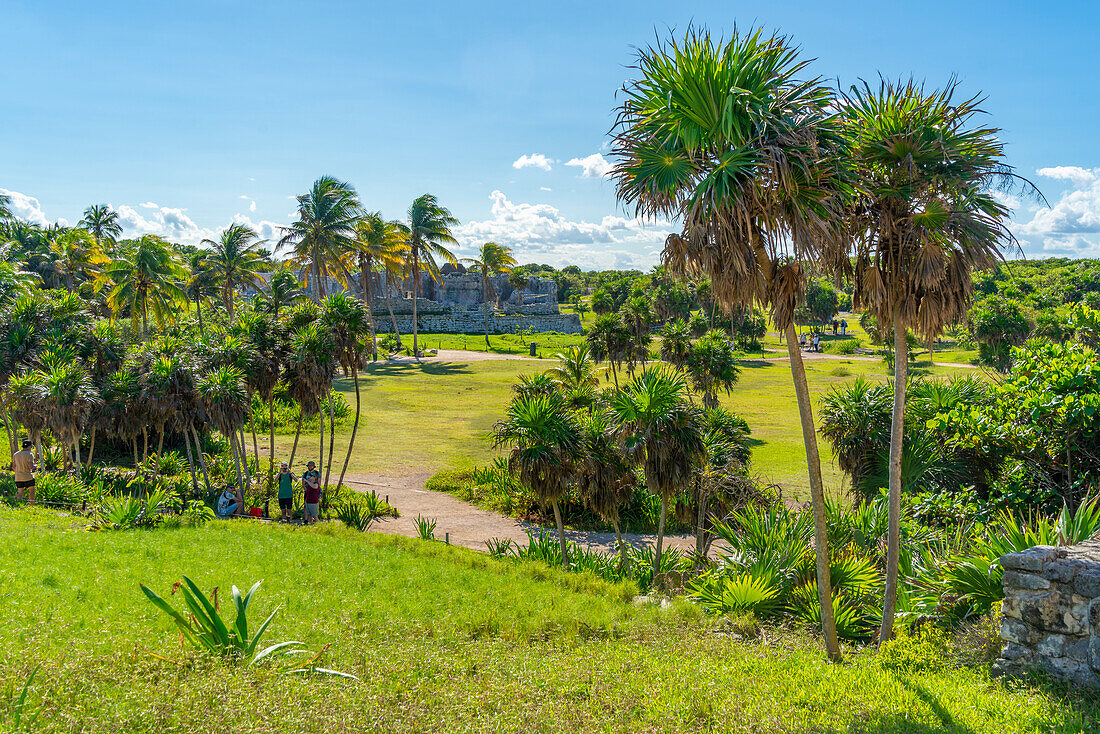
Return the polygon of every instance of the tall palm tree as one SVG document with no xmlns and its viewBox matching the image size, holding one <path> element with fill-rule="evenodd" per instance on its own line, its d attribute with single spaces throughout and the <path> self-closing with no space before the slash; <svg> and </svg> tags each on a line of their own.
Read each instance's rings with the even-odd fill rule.
<svg viewBox="0 0 1100 734">
<path fill-rule="evenodd" d="M 274 444 L 274 393 L 281 377 L 281 368 L 287 351 L 285 330 L 274 316 L 254 312 L 248 314 L 238 322 L 237 327 L 248 345 L 251 365 L 249 377 L 251 386 L 261 403 L 268 405 L 269 445 L 269 467 L 266 490 L 270 493 L 274 480 L 275 449 Z M 250 414 L 250 427 L 255 447 L 256 439 L 254 417 Z"/>
<path fill-rule="evenodd" d="M 264 266 L 259 250 L 266 241 L 260 239 L 256 232 L 249 226 L 239 223 L 231 225 L 222 232 L 218 240 L 203 239 L 201 244 L 211 250 L 205 260 L 215 279 L 221 284 L 223 304 L 231 320 L 234 314 L 234 299 L 237 289 L 246 286 L 250 286 L 258 290 L 264 282 L 260 272 Z"/>
<path fill-rule="evenodd" d="M 687 363 L 692 351 L 691 330 L 684 318 L 667 322 L 661 329 L 661 359 L 678 369 L 683 369 Z"/>
<path fill-rule="evenodd" d="M 63 276 L 67 290 L 73 292 L 76 285 L 75 278 L 100 272 L 100 266 L 111 261 L 100 251 L 98 243 L 91 234 L 82 229 L 70 228 L 59 234 L 50 244 L 50 249 L 54 256 L 54 265 L 59 275 Z"/>
<path fill-rule="evenodd" d="M 548 369 L 545 373 L 559 384 L 566 394 L 583 389 L 593 389 L 599 386 L 600 369 L 592 358 L 590 349 L 587 344 L 581 344 L 575 347 L 568 348 L 565 352 L 556 354 L 557 365 Z"/>
<path fill-rule="evenodd" d="M 377 352 L 375 347 L 376 327 L 373 316 L 374 300 L 374 284 L 377 270 L 381 268 L 388 276 L 390 270 L 399 266 L 394 260 L 400 260 L 400 254 L 405 246 L 405 234 L 399 223 L 385 220 L 379 212 L 372 212 L 363 216 L 358 225 L 357 232 L 357 247 L 355 253 L 360 276 L 360 289 L 369 321 L 369 350 L 376 360 Z M 389 295 L 387 287 L 387 304 L 389 304 Z M 392 317 L 392 305 L 390 311 Z"/>
<path fill-rule="evenodd" d="M 577 484 L 581 495 L 592 510 L 614 528 L 621 557 L 620 564 L 624 569 L 628 561 L 627 551 L 620 529 L 620 509 L 630 503 L 636 484 L 635 465 L 623 452 L 618 437 L 618 425 L 613 414 L 605 410 L 594 410 L 580 420 L 582 436 L 582 459 L 580 463 Z"/>
<path fill-rule="evenodd" d="M 486 345 L 490 346 L 489 335 L 489 309 L 490 299 L 496 297 L 491 278 L 493 274 L 504 273 L 510 273 L 517 263 L 513 255 L 513 250 L 506 246 L 493 242 L 486 242 L 481 245 L 477 257 L 462 260 L 469 264 L 471 269 L 480 273 L 482 287 L 484 328 Z"/>
<path fill-rule="evenodd" d="M 98 248 L 101 250 L 107 245 L 113 244 L 122 231 L 118 213 L 105 204 L 95 204 L 86 208 L 78 226 L 90 233 L 94 239 Z"/>
<path fill-rule="evenodd" d="M 892 325 L 895 354 L 894 384 L 889 467 L 889 517 L 886 586 L 880 640 L 892 638 L 900 551 L 900 525 L 908 328 L 917 329 L 930 341 L 940 334 L 945 325 L 965 314 L 972 291 L 971 271 L 992 266 L 1000 257 L 999 245 L 1013 239 L 1007 227 L 1010 210 L 993 195 L 993 188 L 1013 179 L 996 129 L 977 124 L 982 98 L 957 99 L 954 81 L 941 90 L 927 91 L 915 81 L 896 83 L 883 80 L 876 90 L 865 84 L 852 88 L 841 107 L 843 127 L 860 187 L 851 219 L 855 244 L 855 300 L 868 308 L 880 324 Z"/>
<path fill-rule="evenodd" d="M 188 300 L 193 300 L 195 304 L 195 309 L 200 335 L 206 336 L 202 312 L 202 302 L 218 297 L 219 291 L 215 273 L 201 253 L 196 253 L 190 257 L 190 274 L 184 285 L 184 293 Z"/>
<path fill-rule="evenodd" d="M 292 340 L 287 382 L 292 396 L 299 406 L 299 418 L 289 464 L 293 462 L 301 432 L 303 418 L 321 412 L 323 398 L 328 396 L 336 369 L 335 348 L 331 331 L 321 323 L 313 322 L 296 330 Z M 321 434 L 322 438 L 321 448 L 323 452 L 323 416 L 322 412 Z"/>
<path fill-rule="evenodd" d="M 315 181 L 309 192 L 298 197 L 298 220 L 283 230 L 284 234 L 279 243 L 279 247 L 288 246 L 293 247 L 292 260 L 309 273 L 307 278 L 312 299 L 318 303 L 326 291 L 323 278 L 341 274 L 335 263 L 346 253 L 356 250 L 356 229 L 362 213 L 357 194 L 350 184 L 329 176 L 323 176 Z"/>
<path fill-rule="evenodd" d="M 298 282 L 294 275 L 288 270 L 281 270 L 273 274 L 266 288 L 257 295 L 257 307 L 262 309 L 271 314 L 278 321 L 280 311 L 305 296 L 304 291 L 298 286 Z"/>
<path fill-rule="evenodd" d="M 237 473 L 238 503 L 239 509 L 244 507 L 244 486 L 240 458 L 241 454 L 238 445 L 237 432 L 243 424 L 248 410 L 248 402 L 242 373 L 233 366 L 221 366 L 198 379 L 196 388 L 206 414 L 215 427 L 229 439 Z"/>
<path fill-rule="evenodd" d="M 155 235 L 144 235 L 134 245 L 118 255 L 106 266 L 96 280 L 96 290 L 108 287 L 107 302 L 116 318 L 124 311 L 128 311 L 134 328 L 140 323 L 143 335 L 148 333 L 148 318 L 151 313 L 159 327 L 174 319 L 179 305 L 187 302 L 187 296 L 180 284 L 187 276 L 186 270 L 178 261 L 165 240 Z"/>
<path fill-rule="evenodd" d="M 458 243 L 451 229 L 459 223 L 448 209 L 439 204 L 435 196 L 430 194 L 423 194 L 413 201 L 407 212 L 407 245 L 409 249 L 413 290 L 413 354 L 419 362 L 419 354 L 417 344 L 418 329 L 417 318 L 417 301 L 420 291 L 420 271 L 423 266 L 433 277 L 438 277 L 437 258 L 457 265 L 457 259 L 445 245 Z"/>
<path fill-rule="evenodd" d="M 567 542 L 559 503 L 573 481 L 582 452 L 583 440 L 579 426 L 563 397 L 557 391 L 548 394 L 518 395 L 509 404 L 506 417 L 494 426 L 496 445 L 507 445 L 511 447 L 508 458 L 509 470 L 520 478 L 523 483 L 534 491 L 543 507 L 548 501 L 552 506 L 558 531 L 563 567 L 569 567 Z"/>
<path fill-rule="evenodd" d="M 642 216 L 680 218 L 683 230 L 668 237 L 663 258 L 672 271 L 710 278 L 713 296 L 731 312 L 755 303 L 771 307 L 776 326 L 785 333 L 802 426 L 814 512 L 817 577 L 823 629 L 830 658 L 839 659 L 832 600 L 823 484 L 808 385 L 792 317 L 805 292 L 804 262 L 819 262 L 829 270 L 848 265 L 839 213 L 850 188 L 839 160 L 833 95 L 819 80 L 800 80 L 808 62 L 798 58 L 797 50 L 786 38 L 757 31 L 735 32 L 728 42 L 715 41 L 706 30 L 689 29 L 681 41 L 660 42 L 637 53 L 636 78 L 625 85 L 613 143 L 618 198 Z"/>
<path fill-rule="evenodd" d="M 622 445 L 626 453 L 642 465 L 648 490 L 660 499 L 661 507 L 654 563 L 654 575 L 659 574 L 669 500 L 689 486 L 692 480 L 692 468 L 703 450 L 699 411 L 686 401 L 687 386 L 681 374 L 656 365 L 645 369 L 614 396 L 611 406 L 619 424 Z"/>
<path fill-rule="evenodd" d="M 352 374 L 356 397 L 355 417 L 344 462 L 336 487 L 341 485 L 349 463 L 356 437 L 361 413 L 361 397 L 358 375 L 366 347 L 366 338 L 371 328 L 368 308 L 362 303 L 349 298 L 346 294 L 340 293 L 329 296 L 322 304 L 321 323 L 329 328 L 332 334 L 337 358 Z M 332 454 L 332 421 L 330 415 L 330 446 L 325 478 L 327 484 L 331 468 Z"/>
<path fill-rule="evenodd" d="M 15 219 L 12 203 L 10 195 L 4 194 L 0 194 L 0 225 Z"/>
</svg>

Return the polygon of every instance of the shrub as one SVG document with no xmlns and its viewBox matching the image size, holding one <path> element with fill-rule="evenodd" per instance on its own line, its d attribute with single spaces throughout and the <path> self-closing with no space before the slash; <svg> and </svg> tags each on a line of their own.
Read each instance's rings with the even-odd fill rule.
<svg viewBox="0 0 1100 734">
<path fill-rule="evenodd" d="M 912 633 L 903 633 L 895 638 L 881 644 L 876 660 L 884 668 L 895 672 L 906 673 L 942 670 L 949 666 L 948 653 L 948 642 L 946 634 L 927 625 Z"/>
<path fill-rule="evenodd" d="M 850 338 L 826 343 L 823 349 L 825 353 L 840 355 L 854 355 L 861 345 L 861 340 L 854 338 Z"/>
</svg>

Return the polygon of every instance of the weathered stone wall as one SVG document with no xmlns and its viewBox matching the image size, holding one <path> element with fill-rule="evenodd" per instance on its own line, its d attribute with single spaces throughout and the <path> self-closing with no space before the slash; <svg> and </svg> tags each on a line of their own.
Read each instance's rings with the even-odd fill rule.
<svg viewBox="0 0 1100 734">
<path fill-rule="evenodd" d="M 582 333 L 579 317 L 575 314 L 491 314 L 489 318 L 489 333 L 494 334 L 508 334 L 527 329 L 537 332 L 556 332 L 570 334 Z M 437 309 L 433 312 L 418 312 L 418 330 L 422 332 L 484 334 L 484 316 L 481 309 L 439 309 L 436 303 Z M 374 312 L 378 333 L 389 333 L 393 332 L 393 321 L 385 308 Z M 404 334 L 412 331 L 411 306 L 408 313 L 394 313 L 400 333 Z"/>
<path fill-rule="evenodd" d="M 1089 688 L 1100 689 L 1100 539 L 1069 547 L 1038 546 L 1023 552 L 1005 555 L 1000 560 L 1004 569 L 1003 582 L 1005 594 L 1001 635 L 1006 644 L 995 666 L 995 672 L 1018 674 L 1033 669 L 1043 670 L 1056 678 Z"/>
</svg>

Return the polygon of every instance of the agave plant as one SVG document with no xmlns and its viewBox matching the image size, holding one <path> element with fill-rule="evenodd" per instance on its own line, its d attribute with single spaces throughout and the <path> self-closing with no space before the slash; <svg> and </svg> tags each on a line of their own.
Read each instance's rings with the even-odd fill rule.
<svg viewBox="0 0 1100 734">
<path fill-rule="evenodd" d="M 265 661 L 297 655 L 310 654 L 299 641 L 280 642 L 260 650 L 260 642 L 279 608 L 275 609 L 254 631 L 250 631 L 248 621 L 248 607 L 263 581 L 256 582 L 245 596 L 234 584 L 232 592 L 236 617 L 231 621 L 224 619 L 216 607 L 187 576 L 183 576 L 183 583 L 179 585 L 188 614 L 184 616 L 143 583 L 140 588 L 153 605 L 171 617 L 182 634 L 196 649 L 216 656 L 227 661 L 253 666 Z M 292 664 L 281 669 L 281 673 L 318 673 L 356 679 L 353 675 L 315 666 L 320 657 L 318 653 L 304 665 Z"/>
</svg>

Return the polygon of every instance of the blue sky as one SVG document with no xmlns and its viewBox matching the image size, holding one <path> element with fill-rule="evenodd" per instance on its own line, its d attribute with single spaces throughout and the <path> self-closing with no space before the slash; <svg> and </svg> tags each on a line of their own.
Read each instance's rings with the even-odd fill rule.
<svg viewBox="0 0 1100 734">
<path fill-rule="evenodd" d="M 721 33 L 756 23 L 791 35 L 814 61 L 813 72 L 849 84 L 862 77 L 915 75 L 936 86 L 956 73 L 965 92 L 985 91 L 992 123 L 1002 128 L 1011 163 L 1041 186 L 1051 206 L 1020 203 L 1015 229 L 1030 256 L 1073 254 L 1100 256 L 1100 156 L 1096 142 L 1100 95 L 1095 55 L 1100 13 L 1097 3 L 971 2 L 699 2 L 469 3 L 7 2 L 0 0 L 0 23 L 4 38 L 0 68 L 0 189 L 11 192 L 21 215 L 32 220 L 75 222 L 89 203 L 106 202 L 122 211 L 129 235 L 152 231 L 189 243 L 214 234 L 235 219 L 252 223 L 267 237 L 291 219 L 292 199 L 323 173 L 352 181 L 366 205 L 396 219 L 418 193 L 432 192 L 460 218 L 463 248 L 491 238 L 514 247 L 523 261 L 608 267 L 647 267 L 655 263 L 668 223 L 644 224 L 617 206 L 600 157 L 612 122 L 616 90 L 627 79 L 634 48 L 692 21 Z"/>
</svg>

